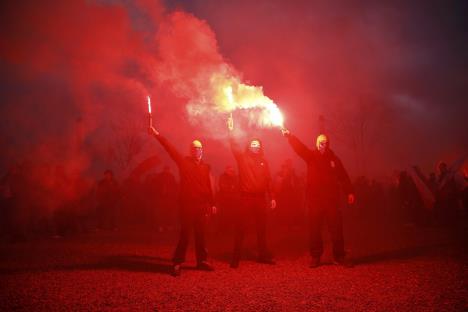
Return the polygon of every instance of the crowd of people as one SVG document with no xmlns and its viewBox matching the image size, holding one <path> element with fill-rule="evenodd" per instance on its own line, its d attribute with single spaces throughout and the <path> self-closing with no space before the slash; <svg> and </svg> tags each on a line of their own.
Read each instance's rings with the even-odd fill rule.
<svg viewBox="0 0 468 312">
<path fill-rule="evenodd" d="M 126 179 L 119 183 L 111 170 L 106 170 L 98 181 L 89 181 L 81 175 L 68 172 L 61 166 L 24 164 L 12 166 L 0 182 L 2 233 L 15 239 L 25 239 L 39 233 L 60 236 L 94 230 L 111 231 L 127 227 L 147 228 L 161 232 L 179 228 L 179 239 L 172 258 L 174 275 L 179 275 L 185 258 L 190 235 L 194 234 L 197 269 L 210 271 L 214 269 L 208 261 L 205 237 L 210 228 L 206 217 L 211 216 L 211 227 L 217 234 L 230 233 L 234 239 L 230 267 L 237 269 L 242 259 L 244 235 L 253 222 L 257 238 L 257 262 L 265 264 L 276 264 L 269 246 L 267 224 L 272 223 L 276 230 L 284 229 L 286 233 L 296 228 L 304 228 L 308 233 L 312 268 L 319 267 L 324 247 L 322 232 L 325 224 L 331 240 L 335 264 L 351 267 L 353 262 L 347 257 L 343 231 L 342 206 L 354 206 L 355 217 L 369 219 L 375 224 L 391 220 L 414 226 L 428 226 L 451 225 L 467 217 L 467 177 L 459 173 L 465 157 L 450 166 L 442 162 L 437 166 L 438 172 L 426 176 L 417 165 L 398 172 L 386 183 L 361 176 L 352 183 L 343 164 L 330 147 L 328 136 L 322 134 L 318 136 L 314 147 L 309 147 L 286 129 L 281 130 L 295 154 L 306 163 L 307 172 L 297 175 L 291 159 L 284 161 L 277 173 L 272 175 L 262 140 L 252 137 L 243 149 L 233 134 L 233 120 L 228 119 L 230 148 L 237 167 L 227 166 L 219 178 L 214 180 L 210 165 L 204 162 L 202 141 L 193 140 L 186 155 L 153 127 L 148 130 L 162 146 L 176 165 L 179 175 L 178 180 L 167 165 L 157 173 L 148 170 L 158 157 L 151 157 L 138 166 Z"/>
<path fill-rule="evenodd" d="M 114 230 L 127 227 L 142 227 L 160 232 L 175 230 L 179 225 L 177 218 L 179 202 L 178 203 L 179 183 L 169 166 L 163 166 L 159 172 L 153 171 L 138 180 L 129 177 L 119 182 L 111 170 L 106 170 L 97 181 L 91 181 L 80 176 L 67 173 L 63 166 L 37 165 L 25 163 L 12 166 L 0 181 L 1 219 L 1 232 L 4 237 L 26 238 L 37 235 L 65 235 L 95 230 Z M 462 174 L 454 174 L 445 182 L 444 177 L 448 175 L 446 163 L 438 165 L 439 173 L 430 173 L 424 181 L 434 196 L 433 207 L 426 207 L 420 191 L 407 169 L 397 172 L 387 179 L 379 181 L 362 176 L 355 178 L 353 184 L 357 200 L 353 209 L 370 218 L 394 218 L 407 225 L 425 226 L 449 224 L 454 221 L 466 218 L 468 211 L 468 200 L 467 177 Z M 274 226 L 289 229 L 305 227 L 307 213 L 306 196 L 306 177 L 304 173 L 297 173 L 290 158 L 281 163 L 279 170 L 271 177 L 276 200 L 276 208 L 271 211 L 271 222 Z M 234 218 L 239 206 L 239 187 L 237 170 L 231 165 L 227 165 L 222 173 L 214 181 L 216 214 L 211 217 L 213 231 L 217 233 L 232 232 Z"/>
<path fill-rule="evenodd" d="M 98 230 L 115 230 L 122 227 L 150 227 L 160 231 L 172 229 L 176 226 L 176 218 L 178 202 L 178 183 L 167 165 L 159 172 L 151 172 L 145 175 L 144 179 L 131 175 L 122 181 L 118 181 L 111 170 L 105 170 L 102 176 L 95 181 L 85 178 L 81 175 L 68 172 L 61 166 L 42 165 L 27 162 L 11 166 L 8 171 L 0 180 L 0 204 L 1 235 L 19 240 L 42 235 L 62 236 Z"/>
</svg>

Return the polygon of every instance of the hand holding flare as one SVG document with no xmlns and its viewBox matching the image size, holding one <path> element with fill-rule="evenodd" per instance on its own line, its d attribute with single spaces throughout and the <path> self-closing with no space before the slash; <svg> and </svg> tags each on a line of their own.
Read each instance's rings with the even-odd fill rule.
<svg viewBox="0 0 468 312">
<path fill-rule="evenodd" d="M 148 107 L 149 121 L 149 126 L 152 127 L 152 117 L 151 102 L 150 96 L 147 96 Z"/>
<path fill-rule="evenodd" d="M 149 126 L 148 131 L 150 135 L 152 135 L 151 134 L 156 136 L 160 134 L 159 133 L 153 126 L 152 119 L 152 114 L 151 101 L 150 96 L 147 96 L 148 110 Z"/>
<path fill-rule="evenodd" d="M 227 124 L 229 131 L 233 131 L 234 127 L 234 123 L 233 119 L 232 112 L 231 112 L 228 118 L 227 123 Z"/>
</svg>

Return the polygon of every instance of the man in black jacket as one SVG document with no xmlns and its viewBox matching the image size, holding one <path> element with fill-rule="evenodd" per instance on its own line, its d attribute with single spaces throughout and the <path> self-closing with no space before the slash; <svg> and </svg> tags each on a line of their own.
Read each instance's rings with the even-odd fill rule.
<svg viewBox="0 0 468 312">
<path fill-rule="evenodd" d="M 249 143 L 245 150 L 242 150 L 232 136 L 233 126 L 232 118 L 230 118 L 228 124 L 230 136 L 230 143 L 232 152 L 237 162 L 239 175 L 240 202 L 235 220 L 235 239 L 233 255 L 230 266 L 233 268 L 237 268 L 239 264 L 241 254 L 242 244 L 245 232 L 249 219 L 254 219 L 257 233 L 258 249 L 258 263 L 274 264 L 273 258 L 267 247 L 266 233 L 267 217 L 267 197 L 271 200 L 270 208 L 275 209 L 276 203 L 272 196 L 271 187 L 271 177 L 268 163 L 264 156 L 262 142 L 258 139 L 252 139 Z"/>
<path fill-rule="evenodd" d="M 349 177 L 340 160 L 329 147 L 329 141 L 327 137 L 322 134 L 317 137 L 316 144 L 316 149 L 312 150 L 307 147 L 296 137 L 287 130 L 283 129 L 283 135 L 288 139 L 289 143 L 293 149 L 307 164 L 307 189 L 309 212 L 311 267 L 316 267 L 320 265 L 320 257 L 323 251 L 323 244 L 321 236 L 321 227 L 326 220 L 333 244 L 333 251 L 335 262 L 348 267 L 352 265 L 349 259 L 345 257 L 344 243 L 341 214 L 339 208 L 340 196 L 340 187 L 347 194 L 348 200 L 348 204 L 353 204 L 355 199 L 353 189 Z"/>
<path fill-rule="evenodd" d="M 215 269 L 207 262 L 207 252 L 205 246 L 205 218 L 210 209 L 215 213 L 214 200 L 210 176 L 210 166 L 204 163 L 202 159 L 203 151 L 201 141 L 195 140 L 190 144 L 190 155 L 185 157 L 165 138 L 153 127 L 150 127 L 150 132 L 161 144 L 178 166 L 180 178 L 180 215 L 181 229 L 179 241 L 174 254 L 173 261 L 173 275 L 180 275 L 180 266 L 185 260 L 185 256 L 188 244 L 189 231 L 194 229 L 197 264 L 197 268 L 201 270 L 212 271 Z"/>
</svg>

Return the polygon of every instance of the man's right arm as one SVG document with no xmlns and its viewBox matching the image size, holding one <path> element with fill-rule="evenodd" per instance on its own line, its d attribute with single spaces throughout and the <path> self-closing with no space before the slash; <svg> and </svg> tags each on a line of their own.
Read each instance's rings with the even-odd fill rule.
<svg viewBox="0 0 468 312">
<path fill-rule="evenodd" d="M 154 128 L 152 126 L 150 129 L 150 133 L 156 138 L 167 152 L 172 159 L 177 163 L 179 163 L 183 158 L 183 157 L 175 147 L 164 137 Z"/>
<path fill-rule="evenodd" d="M 242 153 L 239 144 L 230 133 L 229 139 L 230 143 L 230 147 L 233 154 L 236 158 Z"/>
<path fill-rule="evenodd" d="M 296 154 L 304 160 L 307 161 L 310 159 L 312 152 L 307 146 L 300 141 L 297 137 L 292 134 L 287 130 L 283 130 L 283 135 L 287 138 L 289 143 Z"/>
</svg>

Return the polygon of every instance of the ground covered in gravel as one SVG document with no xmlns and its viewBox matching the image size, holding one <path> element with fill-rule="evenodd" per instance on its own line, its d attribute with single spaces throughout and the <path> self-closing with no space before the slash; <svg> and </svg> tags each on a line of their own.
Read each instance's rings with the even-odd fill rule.
<svg viewBox="0 0 468 312">
<path fill-rule="evenodd" d="M 279 263 L 275 265 L 262 265 L 250 260 L 243 261 L 237 271 L 228 267 L 231 236 L 212 233 L 209 238 L 211 260 L 216 268 L 216 272 L 201 272 L 194 269 L 193 248 L 189 250 L 188 259 L 180 277 L 171 277 L 169 259 L 177 236 L 176 232 L 157 233 L 149 231 L 122 230 L 115 232 L 96 232 L 65 238 L 45 238 L 17 243 L 3 242 L 0 247 L 0 310 L 46 311 L 65 310 L 201 311 L 468 311 L 468 286 L 466 240 L 466 227 L 448 228 L 423 228 L 393 225 L 387 226 L 354 223 L 346 228 L 347 246 L 356 263 L 354 268 L 348 269 L 331 264 L 329 244 L 322 260 L 324 264 L 316 269 L 308 269 L 306 230 L 299 228 L 277 231 L 270 235 L 271 246 Z M 250 237 L 248 247 L 255 247 L 254 238 Z"/>
</svg>

